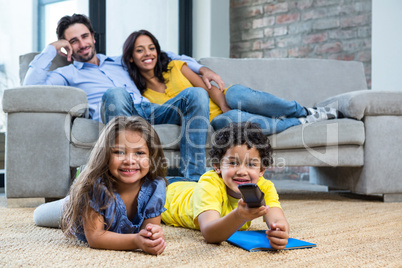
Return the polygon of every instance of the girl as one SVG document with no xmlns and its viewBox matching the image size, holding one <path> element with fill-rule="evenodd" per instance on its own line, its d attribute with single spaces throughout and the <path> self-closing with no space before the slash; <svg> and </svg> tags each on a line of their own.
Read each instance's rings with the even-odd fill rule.
<svg viewBox="0 0 402 268">
<path fill-rule="evenodd" d="M 210 95 L 210 116 L 211 124 L 217 131 L 231 122 L 244 122 L 248 121 L 258 123 L 267 135 L 280 132 L 292 126 L 329 119 L 338 118 L 338 112 L 333 108 L 306 108 L 294 101 L 286 101 L 263 91 L 256 91 L 241 85 L 233 85 L 225 90 L 225 94 L 213 86 L 208 90 L 203 81 L 197 74 L 190 70 L 184 62 L 175 60 L 171 61 L 167 54 L 161 51 L 158 41 L 151 33 L 145 30 L 140 30 L 131 34 L 127 39 L 123 47 L 123 55 L 122 60 L 129 74 L 142 94 L 150 101 L 161 105 L 185 89 L 191 87 L 203 87 Z"/>
<path fill-rule="evenodd" d="M 106 125 L 92 151 L 87 165 L 71 186 L 69 194 L 64 203 L 61 227 L 67 237 L 75 237 L 88 243 L 90 247 L 115 250 L 132 250 L 141 249 L 145 252 L 157 255 L 162 253 L 166 246 L 163 231 L 160 225 L 161 213 L 165 210 L 164 206 L 166 194 L 165 169 L 166 165 L 164 156 L 157 133 L 146 120 L 139 117 L 116 117 Z M 41 225 L 41 215 L 45 214 L 47 208 L 58 206 L 50 203 L 40 206 L 35 212 L 35 222 Z"/>
<path fill-rule="evenodd" d="M 272 247 L 276 249 L 282 249 L 286 247 L 289 236 L 289 226 L 280 205 L 278 195 L 272 182 L 263 178 L 264 171 L 272 162 L 272 149 L 268 138 L 255 123 L 232 124 L 220 130 L 213 136 L 212 147 L 209 153 L 215 169 L 205 173 L 200 179 L 198 183 L 192 182 L 176 182 L 168 185 L 166 205 L 167 211 L 161 214 L 164 224 L 200 230 L 207 242 L 212 243 L 217 243 L 227 240 L 235 231 L 248 229 L 252 220 L 263 216 L 268 228 L 266 233 Z M 264 194 L 265 205 L 255 208 L 249 208 L 242 199 L 238 186 L 245 183 L 256 183 Z"/>
</svg>

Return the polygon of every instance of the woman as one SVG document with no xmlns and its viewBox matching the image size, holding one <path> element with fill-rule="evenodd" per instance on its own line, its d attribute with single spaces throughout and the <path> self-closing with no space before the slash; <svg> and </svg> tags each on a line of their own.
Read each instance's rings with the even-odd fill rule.
<svg viewBox="0 0 402 268">
<path fill-rule="evenodd" d="M 183 90 L 192 87 L 202 87 L 207 91 L 210 97 L 210 121 L 215 130 L 220 129 L 233 122 L 244 122 L 249 121 L 260 125 L 264 133 L 268 135 L 280 132 L 292 126 L 324 120 L 339 118 L 336 109 L 320 107 L 316 108 L 306 108 L 294 101 L 287 101 L 268 93 L 251 89 L 241 85 L 233 85 L 221 92 L 218 88 L 214 87 L 207 89 L 201 78 L 187 67 L 186 63 L 175 60 L 171 61 L 167 54 L 161 51 L 158 40 L 149 32 L 145 30 L 141 30 L 132 33 L 127 39 L 123 47 L 123 62 L 129 74 L 142 94 L 153 103 L 162 104 L 175 96 Z"/>
</svg>

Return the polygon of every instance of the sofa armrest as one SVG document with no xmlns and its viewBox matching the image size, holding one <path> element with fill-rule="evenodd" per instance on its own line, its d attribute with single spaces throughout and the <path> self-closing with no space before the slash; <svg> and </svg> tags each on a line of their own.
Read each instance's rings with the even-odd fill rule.
<svg viewBox="0 0 402 268">
<path fill-rule="evenodd" d="M 5 113 L 26 112 L 35 112 L 52 113 L 56 112 L 58 113 L 62 112 L 70 114 L 77 117 L 84 116 L 88 108 L 86 93 L 82 90 L 74 87 L 41 85 L 37 86 L 24 86 L 5 90 L 3 97 L 3 109 Z"/>
<path fill-rule="evenodd" d="M 336 108 L 340 111 L 347 117 L 354 118 L 360 120 L 367 115 L 373 116 L 378 115 L 402 115 L 402 92 L 396 91 L 384 91 L 362 90 L 345 93 L 331 97 L 323 101 L 316 103 L 316 106 L 324 106 Z"/>
</svg>

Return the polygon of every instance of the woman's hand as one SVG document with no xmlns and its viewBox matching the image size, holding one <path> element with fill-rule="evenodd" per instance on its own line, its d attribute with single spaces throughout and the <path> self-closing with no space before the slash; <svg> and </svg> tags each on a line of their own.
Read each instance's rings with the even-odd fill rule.
<svg viewBox="0 0 402 268">
<path fill-rule="evenodd" d="M 223 92 L 225 87 L 225 85 L 223 81 L 219 75 L 214 72 L 210 69 L 206 67 L 201 67 L 199 70 L 199 74 L 202 75 L 202 78 L 204 82 L 208 89 L 211 89 L 212 85 L 211 85 L 210 81 L 215 81 L 218 86 L 219 90 Z"/>
</svg>

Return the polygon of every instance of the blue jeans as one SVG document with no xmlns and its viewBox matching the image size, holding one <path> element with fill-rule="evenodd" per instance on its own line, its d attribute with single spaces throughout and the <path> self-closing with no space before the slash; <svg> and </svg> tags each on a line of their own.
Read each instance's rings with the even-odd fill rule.
<svg viewBox="0 0 402 268">
<path fill-rule="evenodd" d="M 102 99 L 102 114 L 105 118 L 104 122 L 106 123 L 114 117 L 119 115 L 130 116 L 136 115 L 144 118 L 151 124 L 170 124 L 181 125 L 180 151 L 181 155 L 180 162 L 180 172 L 187 178 L 191 180 L 198 181 L 201 175 L 205 174 L 206 168 L 206 162 L 205 147 L 209 123 L 209 97 L 207 92 L 201 88 L 194 87 L 185 89 L 175 97 L 166 102 L 162 105 L 155 104 L 148 102 L 142 102 L 139 104 L 134 104 L 132 99 L 128 92 L 122 88 L 113 88 L 106 91 Z"/>
<path fill-rule="evenodd" d="M 218 116 L 213 119 L 211 123 L 215 130 L 220 129 L 233 122 L 246 122 L 248 121 L 259 124 L 264 133 L 268 135 L 281 132 L 290 127 L 300 124 L 299 117 L 305 117 L 307 113 L 303 106 L 302 106 L 295 101 L 288 101 L 275 96 L 266 92 L 254 90 L 241 85 L 232 85 L 227 91 L 225 96 L 227 104 L 232 110 Z"/>
</svg>

